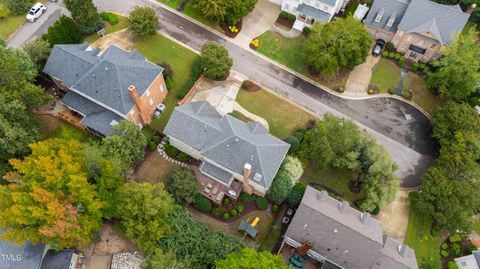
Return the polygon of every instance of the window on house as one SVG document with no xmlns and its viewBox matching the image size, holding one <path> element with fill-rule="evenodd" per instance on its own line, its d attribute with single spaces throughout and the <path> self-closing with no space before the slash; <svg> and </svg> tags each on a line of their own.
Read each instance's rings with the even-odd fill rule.
<svg viewBox="0 0 480 269">
<path fill-rule="evenodd" d="M 146 94 L 148 96 L 150 96 L 150 92 L 149 89 L 147 89 Z"/>
<path fill-rule="evenodd" d="M 164 89 L 163 85 L 160 85 L 160 92 L 163 92 L 164 90 Z"/>
<path fill-rule="evenodd" d="M 383 16 L 384 12 L 384 8 L 382 8 L 377 14 L 376 19 L 375 17 L 375 22 L 379 23 L 381 20 Z"/>
<path fill-rule="evenodd" d="M 151 97 L 149 100 L 150 105 L 153 105 L 154 103 L 153 99 Z"/>
<path fill-rule="evenodd" d="M 392 27 L 394 22 L 395 22 L 395 19 L 390 18 L 387 23 L 387 27 Z"/>
</svg>

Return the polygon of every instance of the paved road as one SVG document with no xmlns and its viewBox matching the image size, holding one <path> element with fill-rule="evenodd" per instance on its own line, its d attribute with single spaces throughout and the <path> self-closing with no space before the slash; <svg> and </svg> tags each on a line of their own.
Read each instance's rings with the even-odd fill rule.
<svg viewBox="0 0 480 269">
<path fill-rule="evenodd" d="M 19 48 L 24 45 L 24 44 L 36 39 L 42 35 L 47 32 L 48 28 L 63 14 L 67 14 L 69 12 L 62 5 L 55 3 L 50 2 L 46 4 L 47 9 L 46 13 L 41 16 L 36 22 L 32 23 L 27 21 L 7 42 L 8 46 L 15 48 Z"/>
<path fill-rule="evenodd" d="M 222 37 L 159 5 L 155 1 L 143 0 L 119 0 L 115 1 L 103 0 L 93 0 L 100 10 L 109 10 L 126 14 L 136 5 L 148 5 L 155 8 L 160 19 L 160 32 L 173 38 L 198 51 L 206 40 L 213 40 L 224 44 L 234 61 L 234 69 L 256 81 L 268 88 L 319 115 L 329 112 L 338 116 L 351 118 L 362 128 L 370 132 L 376 137 L 378 142 L 386 147 L 399 167 L 397 174 L 403 187 L 411 187 L 421 184 L 420 177 L 432 162 L 437 150 L 436 146 L 431 138 L 431 125 L 429 119 L 414 107 L 402 101 L 390 98 L 378 98 L 363 100 L 353 100 L 345 99 L 335 96 L 298 76 L 282 68 L 261 56 L 236 44 L 232 39 L 226 40 Z"/>
</svg>

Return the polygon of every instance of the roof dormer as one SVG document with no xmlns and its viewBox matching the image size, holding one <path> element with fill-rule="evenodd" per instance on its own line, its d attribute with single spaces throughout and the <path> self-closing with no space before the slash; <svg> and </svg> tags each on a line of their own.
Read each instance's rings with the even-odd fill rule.
<svg viewBox="0 0 480 269">
<path fill-rule="evenodd" d="M 392 13 L 388 21 L 386 26 L 388 27 L 392 27 L 396 19 L 396 12 Z"/>
<path fill-rule="evenodd" d="M 375 17 L 375 22 L 379 23 L 381 20 L 383 16 L 385 11 L 383 7 L 377 14 L 376 19 Z"/>
</svg>

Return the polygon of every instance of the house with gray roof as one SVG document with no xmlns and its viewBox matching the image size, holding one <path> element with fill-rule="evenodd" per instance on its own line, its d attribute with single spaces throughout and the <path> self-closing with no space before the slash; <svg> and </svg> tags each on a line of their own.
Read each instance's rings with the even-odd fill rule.
<svg viewBox="0 0 480 269">
<path fill-rule="evenodd" d="M 170 144 L 201 162 L 198 169 L 202 175 L 213 179 L 214 181 L 205 184 L 206 190 L 203 194 L 217 203 L 224 194 L 236 199 L 242 190 L 237 189 L 233 190 L 230 186 L 243 186 L 243 191 L 255 193 L 262 196 L 267 192 L 273 180 L 289 149 L 289 144 L 269 134 L 267 130 L 258 122 L 244 122 L 230 115 L 222 115 L 206 101 L 198 101 L 176 107 L 164 130 L 169 139 Z"/>
<path fill-rule="evenodd" d="M 126 51 L 113 45 L 109 46 L 103 51 L 93 48 L 86 42 L 82 45 L 72 44 L 54 46 L 43 71 L 52 78 L 63 94 L 62 103 L 81 117 L 80 123 L 92 131 L 101 135 L 106 136 L 110 134 L 110 128 L 121 120 L 129 120 L 140 126 L 148 125 L 151 121 L 157 106 L 163 102 L 167 92 L 163 76 L 163 68 L 148 61 L 137 51 Z"/>
<path fill-rule="evenodd" d="M 302 248 L 308 247 L 307 255 L 316 262 L 322 264 L 321 268 L 346 269 L 418 269 L 414 250 L 400 243 L 383 233 L 382 223 L 372 217 L 366 212 L 361 212 L 349 206 L 347 202 L 337 200 L 329 196 L 327 192 L 317 190 L 308 186 L 303 197 L 302 201 L 285 233 L 280 251 L 284 254 L 291 255 L 292 251 L 299 253 Z"/>
<path fill-rule="evenodd" d="M 454 259 L 458 269 L 480 269 L 480 250 L 477 250 L 472 252 L 472 254 Z"/>
<path fill-rule="evenodd" d="M 341 9 L 345 7 L 349 0 L 283 0 L 277 1 L 281 6 L 281 10 L 296 16 L 296 20 L 292 28 L 302 31 L 304 27 L 312 27 L 316 22 L 323 23 L 327 23 L 331 21 L 335 14 L 339 13 Z"/>
<path fill-rule="evenodd" d="M 440 56 L 440 47 L 452 44 L 456 37 L 463 29 L 470 15 L 477 6 L 473 4 L 468 10 L 464 12 L 459 5 L 444 5 L 428 0 L 375 0 L 364 22 L 367 30 L 376 38 L 391 42 L 395 45 L 397 51 L 405 55 L 405 57 L 415 61 L 427 62 Z"/>
</svg>

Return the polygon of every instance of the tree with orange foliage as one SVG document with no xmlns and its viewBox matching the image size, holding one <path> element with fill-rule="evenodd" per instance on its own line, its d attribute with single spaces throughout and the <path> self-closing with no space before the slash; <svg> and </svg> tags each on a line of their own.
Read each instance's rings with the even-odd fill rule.
<svg viewBox="0 0 480 269">
<path fill-rule="evenodd" d="M 50 139 L 30 145 L 32 153 L 22 160 L 15 159 L 9 160 L 14 170 L 3 177 L 9 184 L 0 185 L 0 227 L 4 232 L 0 238 L 15 241 L 20 244 L 27 240 L 33 243 L 44 243 L 56 248 L 61 248 L 85 245 L 91 241 L 92 233 L 99 229 L 102 223 L 102 216 L 101 211 L 102 205 L 94 186 L 89 183 L 81 144 L 77 141 L 73 140 Z"/>
</svg>

